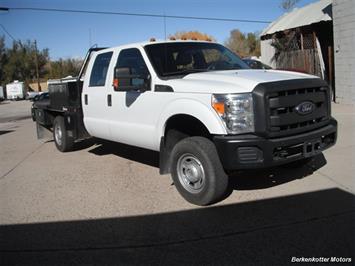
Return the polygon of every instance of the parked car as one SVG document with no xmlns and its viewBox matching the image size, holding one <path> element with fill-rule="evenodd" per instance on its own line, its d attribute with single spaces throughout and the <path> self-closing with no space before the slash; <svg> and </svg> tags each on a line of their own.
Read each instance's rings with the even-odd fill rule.
<svg viewBox="0 0 355 266">
<path fill-rule="evenodd" d="M 40 109 L 40 110 L 44 108 L 49 105 L 49 94 L 48 92 L 44 92 L 40 94 L 35 95 L 33 99 L 33 103 L 31 107 L 31 113 L 33 122 L 34 121 L 36 121 L 36 110 Z M 37 115 L 39 115 L 38 113 Z"/>
<path fill-rule="evenodd" d="M 40 92 L 34 91 L 28 91 L 26 94 L 26 99 L 32 101 L 33 101 L 35 97 L 41 94 Z"/>
<path fill-rule="evenodd" d="M 40 100 L 47 99 L 49 99 L 49 92 L 43 92 L 39 93 L 33 97 L 33 102 Z"/>
<path fill-rule="evenodd" d="M 242 59 L 250 68 L 255 69 L 271 69 L 273 68 L 257 60 L 248 58 L 243 58 L 245 59 Z"/>
</svg>

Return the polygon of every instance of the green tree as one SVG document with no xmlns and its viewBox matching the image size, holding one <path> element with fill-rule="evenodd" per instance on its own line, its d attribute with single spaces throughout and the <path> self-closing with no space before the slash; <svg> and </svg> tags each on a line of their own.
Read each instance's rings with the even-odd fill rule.
<svg viewBox="0 0 355 266">
<path fill-rule="evenodd" d="M 50 62 L 50 73 L 48 77 L 52 79 L 65 78 L 63 77 L 72 76 L 77 76 L 80 70 L 83 60 L 79 59 L 64 59 L 60 58 L 59 60 L 53 61 Z"/>
<path fill-rule="evenodd" d="M 0 85 L 5 85 L 4 82 L 4 67 L 6 63 L 7 59 L 5 44 L 5 38 L 6 37 L 2 36 L 0 38 Z"/>
<path fill-rule="evenodd" d="M 49 59 L 49 53 L 48 49 L 44 49 L 38 52 L 34 42 L 29 40 L 25 42 L 18 41 L 14 41 L 12 47 L 6 51 L 6 61 L 3 68 L 3 82 L 8 83 L 14 80 L 18 80 L 25 81 L 27 84 L 32 81 L 36 79 L 36 70 L 35 57 L 37 52 L 37 54 L 39 73 L 40 78 L 42 78 L 47 74 L 48 70 L 46 66 Z"/>
<path fill-rule="evenodd" d="M 47 49 L 38 50 L 34 41 L 14 41 L 9 49 L 5 47 L 5 36 L 0 37 L 0 84 L 4 85 L 15 80 L 25 81 L 27 85 L 37 80 L 36 69 L 36 54 L 37 57 L 39 73 L 39 77 L 41 80 L 50 78 L 55 79 L 62 78 L 68 76 L 77 76 L 80 70 L 82 63 L 82 59 L 61 59 L 54 61 L 50 61 L 49 56 L 49 50 Z"/>
</svg>

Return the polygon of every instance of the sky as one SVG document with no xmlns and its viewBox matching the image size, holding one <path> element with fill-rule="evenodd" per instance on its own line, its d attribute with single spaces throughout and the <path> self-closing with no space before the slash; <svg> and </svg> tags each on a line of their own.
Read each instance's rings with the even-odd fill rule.
<svg viewBox="0 0 355 266">
<path fill-rule="evenodd" d="M 223 43 L 228 39 L 231 30 L 238 29 L 244 32 L 260 32 L 269 24 L 256 23 L 211 21 L 167 18 L 165 29 L 163 18 L 108 15 L 70 13 L 61 13 L 21 10 L 11 10 L 7 12 L 0 11 L 0 24 L 17 40 L 36 40 L 39 49 L 48 48 L 51 59 L 56 60 L 60 58 L 83 58 L 91 45 L 96 44 L 101 47 L 108 47 L 135 42 L 145 41 L 153 37 L 157 39 L 165 39 L 165 33 L 168 37 L 178 31 L 185 31 L 196 30 L 213 36 L 218 42 Z M 135 13 L 147 13 L 167 15 L 226 18 L 252 20 L 273 21 L 283 14 L 280 5 L 281 0 L 176 0 L 172 1 L 164 0 L 52 0 L 0 0 L 0 7 L 30 7 L 120 12 Z M 12 40 L 0 26 L 0 35 L 5 35 L 7 46 L 11 46 Z M 301 0 L 296 7 L 302 7 L 317 0 Z"/>
</svg>

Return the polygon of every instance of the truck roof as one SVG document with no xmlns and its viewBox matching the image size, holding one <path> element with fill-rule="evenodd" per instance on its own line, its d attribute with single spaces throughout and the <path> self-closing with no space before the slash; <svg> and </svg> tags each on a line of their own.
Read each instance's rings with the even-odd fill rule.
<svg viewBox="0 0 355 266">
<path fill-rule="evenodd" d="M 181 39 L 178 40 L 160 40 L 148 41 L 133 43 L 116 46 L 111 47 L 100 50 L 101 51 L 112 50 L 110 49 L 117 48 L 122 49 L 126 48 L 130 48 L 135 47 L 135 48 L 147 46 L 146 45 L 162 44 L 165 43 L 185 43 L 189 42 L 202 43 L 217 43 L 212 41 L 194 40 L 190 39 L 184 40 L 179 40 Z"/>
</svg>

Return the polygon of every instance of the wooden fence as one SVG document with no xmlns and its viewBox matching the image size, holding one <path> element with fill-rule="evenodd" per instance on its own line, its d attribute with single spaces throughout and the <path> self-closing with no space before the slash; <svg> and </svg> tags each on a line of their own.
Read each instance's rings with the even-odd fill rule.
<svg viewBox="0 0 355 266">
<path fill-rule="evenodd" d="M 318 53 L 316 49 L 307 49 L 305 50 L 297 50 L 285 52 L 282 52 L 279 56 L 276 62 L 277 69 L 281 69 L 298 71 L 307 73 L 312 74 L 318 76 L 322 78 L 322 73 L 320 65 Z"/>
</svg>

